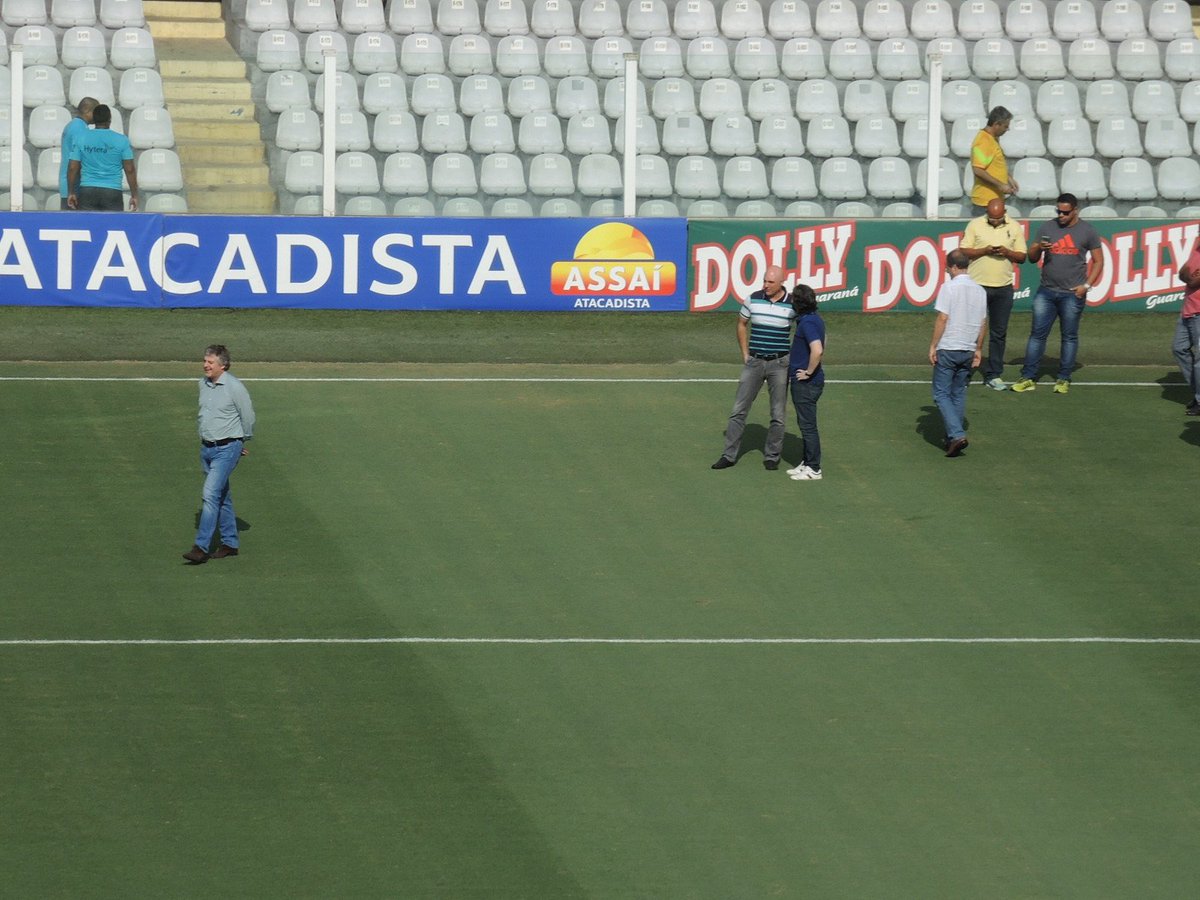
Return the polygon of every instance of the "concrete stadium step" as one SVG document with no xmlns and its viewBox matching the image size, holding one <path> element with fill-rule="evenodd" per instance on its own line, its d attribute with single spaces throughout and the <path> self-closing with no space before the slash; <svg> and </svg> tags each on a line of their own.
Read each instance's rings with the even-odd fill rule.
<svg viewBox="0 0 1200 900">
<path fill-rule="evenodd" d="M 182 164 L 193 168 L 208 165 L 220 164 L 237 165 L 253 165 L 263 162 L 263 148 L 250 143 L 236 144 L 219 140 L 188 140 L 177 145 L 177 151 Z"/>
<path fill-rule="evenodd" d="M 165 2 L 161 0 L 147 0 L 143 4 L 149 30 L 154 38 L 166 103 L 171 114 L 190 212 L 200 213 L 243 214 L 274 214 L 279 200 L 270 185 L 270 172 L 255 110 L 247 66 L 228 41 L 221 4 L 208 2 Z"/>
<path fill-rule="evenodd" d="M 276 213 L 277 197 L 273 189 L 241 185 L 234 186 L 212 186 L 196 189 L 189 189 L 187 193 L 189 212 L 203 214 L 244 215 L 270 215 Z"/>
<path fill-rule="evenodd" d="M 226 143 L 258 143 L 260 151 L 264 149 L 261 145 L 261 130 L 257 123 L 251 120 L 188 119 L 190 118 L 176 119 L 172 117 L 173 127 L 177 144 L 187 141 L 218 141 Z"/>
</svg>

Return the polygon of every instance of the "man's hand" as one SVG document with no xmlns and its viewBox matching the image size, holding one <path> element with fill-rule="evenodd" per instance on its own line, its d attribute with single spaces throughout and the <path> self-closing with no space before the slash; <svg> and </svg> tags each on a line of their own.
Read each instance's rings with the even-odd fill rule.
<svg viewBox="0 0 1200 900">
<path fill-rule="evenodd" d="M 1075 286 L 1073 290 L 1077 298 L 1084 299 L 1088 293 L 1089 287 L 1086 283 Z"/>
<path fill-rule="evenodd" d="M 78 199 L 75 193 L 70 193 L 67 197 L 67 205 L 69 209 L 78 209 Z"/>
</svg>

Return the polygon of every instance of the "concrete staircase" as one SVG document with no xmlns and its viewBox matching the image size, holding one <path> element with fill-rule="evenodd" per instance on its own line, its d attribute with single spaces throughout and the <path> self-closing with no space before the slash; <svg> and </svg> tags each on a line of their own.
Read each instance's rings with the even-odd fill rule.
<svg viewBox="0 0 1200 900">
<path fill-rule="evenodd" d="M 149 30 L 154 38 L 166 103 L 171 114 L 190 212 L 238 215 L 275 213 L 277 205 L 253 101 L 246 66 L 228 41 L 219 3 L 146 0 L 143 5 Z"/>
</svg>

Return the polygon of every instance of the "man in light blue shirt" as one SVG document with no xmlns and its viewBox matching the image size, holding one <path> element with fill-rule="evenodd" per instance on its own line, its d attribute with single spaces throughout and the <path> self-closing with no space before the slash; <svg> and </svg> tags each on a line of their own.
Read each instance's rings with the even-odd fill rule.
<svg viewBox="0 0 1200 900">
<path fill-rule="evenodd" d="M 84 97 L 78 104 L 75 115 L 62 132 L 61 145 L 60 180 L 60 210 L 68 210 L 68 196 L 70 192 L 68 184 L 68 169 L 71 153 L 82 136 L 88 133 L 94 111 L 99 102 L 91 97 Z"/>
<path fill-rule="evenodd" d="M 131 194 L 129 210 L 136 211 L 138 207 L 138 188 L 131 144 L 126 136 L 111 130 L 111 110 L 107 105 L 98 104 L 93 111 L 93 130 L 83 133 L 70 152 L 68 163 L 68 206 L 75 209 L 98 211 L 124 211 L 122 175 L 128 182 Z"/>
<path fill-rule="evenodd" d="M 944 421 L 946 434 L 945 451 L 946 457 L 958 457 L 969 444 L 965 428 L 966 389 L 972 371 L 980 365 L 984 338 L 987 332 L 987 292 L 968 275 L 969 259 L 962 249 L 956 249 L 947 254 L 947 269 L 951 278 L 941 286 L 935 304 L 937 315 L 929 351 L 929 360 L 933 366 L 932 395 Z"/>
<path fill-rule="evenodd" d="M 228 349 L 220 344 L 206 347 L 203 362 L 204 377 L 199 382 L 198 430 L 201 443 L 201 465 L 206 477 L 203 488 L 201 513 L 194 546 L 182 556 L 192 564 L 204 564 L 207 560 L 239 555 L 239 541 L 236 520 L 229 487 L 230 478 L 241 457 L 248 455 L 244 444 L 253 437 L 255 416 L 249 393 L 239 379 L 229 373 L 230 357 Z M 213 539 L 219 529 L 220 545 L 210 553 Z"/>
</svg>

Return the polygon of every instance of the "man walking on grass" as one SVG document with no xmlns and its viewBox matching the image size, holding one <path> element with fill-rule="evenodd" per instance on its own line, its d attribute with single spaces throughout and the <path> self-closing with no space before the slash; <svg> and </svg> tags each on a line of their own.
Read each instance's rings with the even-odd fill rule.
<svg viewBox="0 0 1200 900">
<path fill-rule="evenodd" d="M 941 288 L 935 302 L 937 313 L 928 357 L 933 368 L 932 395 L 945 423 L 945 456 L 957 457 L 968 447 L 968 440 L 965 427 L 966 391 L 972 370 L 980 364 L 984 338 L 987 332 L 987 299 L 984 289 L 968 275 L 969 260 L 960 248 L 947 253 L 947 269 L 951 277 Z"/>
<path fill-rule="evenodd" d="M 208 561 L 239 555 L 239 542 L 236 520 L 229 485 L 230 476 L 242 456 L 248 455 L 244 444 L 252 438 L 255 421 L 255 415 L 248 392 L 240 380 L 228 372 L 231 363 L 228 348 L 219 344 L 206 347 L 202 365 L 204 376 L 199 382 L 198 430 L 201 442 L 201 467 L 206 476 L 202 491 L 202 506 L 195 544 L 182 558 L 197 566 Z M 220 543 L 216 550 L 210 553 L 213 540 L 219 529 Z"/>
<path fill-rule="evenodd" d="M 1103 259 L 1099 234 L 1093 226 L 1079 219 L 1077 197 L 1065 192 L 1057 198 L 1055 219 L 1042 225 L 1028 252 L 1028 261 L 1035 264 L 1041 262 L 1041 284 L 1033 299 L 1033 319 L 1020 380 L 1012 385 L 1012 390 L 1019 393 L 1033 391 L 1049 333 L 1056 318 L 1060 321 L 1061 349 L 1058 377 L 1052 391 L 1064 395 L 1068 393 L 1078 348 L 1078 334 L 1080 319 L 1085 308 L 1088 291 L 1097 284 L 1103 274 Z"/>
<path fill-rule="evenodd" d="M 711 469 L 726 469 L 736 464 L 747 415 L 763 384 L 767 383 L 770 400 L 770 425 L 765 443 L 763 465 L 768 470 L 778 469 L 786 429 L 787 375 L 792 323 L 796 317 L 783 284 L 784 272 L 780 266 L 768 266 L 764 273 L 762 290 L 752 294 L 739 311 L 736 334 L 743 364 L 733 408 L 725 433 L 725 450 Z"/>
</svg>

